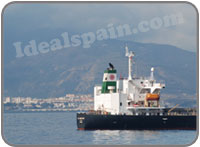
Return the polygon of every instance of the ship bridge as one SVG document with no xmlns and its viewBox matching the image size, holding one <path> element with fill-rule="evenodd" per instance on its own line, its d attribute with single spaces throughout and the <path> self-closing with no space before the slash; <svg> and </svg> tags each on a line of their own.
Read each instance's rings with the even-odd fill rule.
<svg viewBox="0 0 200 147">
<path fill-rule="evenodd" d="M 132 58 L 135 54 L 132 52 L 128 52 L 128 48 L 126 46 L 126 55 L 128 58 L 128 63 L 129 67 L 128 72 L 128 78 L 122 79 L 123 78 L 117 79 L 117 71 L 111 63 L 109 63 L 109 68 L 107 68 L 104 72 L 102 85 L 96 85 L 94 88 L 94 110 L 98 111 L 107 112 L 113 114 L 133 114 L 133 111 L 138 110 L 138 108 L 141 108 L 147 110 L 151 108 L 152 109 L 156 110 L 161 108 L 159 103 L 160 97 L 160 89 L 165 88 L 165 84 L 156 82 L 155 78 L 154 77 L 154 68 L 152 67 L 150 72 L 150 76 L 147 78 L 133 78 L 132 75 Z"/>
</svg>

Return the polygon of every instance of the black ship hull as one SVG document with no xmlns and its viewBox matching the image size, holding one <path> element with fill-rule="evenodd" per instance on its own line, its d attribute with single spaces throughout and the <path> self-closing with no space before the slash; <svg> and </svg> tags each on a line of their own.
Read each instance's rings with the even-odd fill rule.
<svg viewBox="0 0 200 147">
<path fill-rule="evenodd" d="M 195 130 L 196 128 L 196 116 L 194 115 L 181 116 L 183 115 L 177 116 L 168 116 L 170 115 L 164 116 L 166 115 L 160 116 L 150 116 L 142 115 L 138 116 L 134 115 L 111 115 L 93 114 L 81 113 L 77 113 L 77 126 L 79 130 L 107 130 L 169 130 L 173 129 L 182 130 Z"/>
</svg>

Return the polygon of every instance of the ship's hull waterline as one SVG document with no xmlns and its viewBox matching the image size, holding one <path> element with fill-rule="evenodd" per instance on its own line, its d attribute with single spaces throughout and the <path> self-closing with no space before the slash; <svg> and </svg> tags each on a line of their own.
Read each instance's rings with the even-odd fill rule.
<svg viewBox="0 0 200 147">
<path fill-rule="evenodd" d="M 138 116 L 130 115 L 111 115 L 93 114 L 81 113 L 77 113 L 77 124 L 78 130 L 196 130 L 196 116 L 194 115 L 189 115 L 185 116 L 181 115 L 177 116 L 164 116 L 166 115 L 160 116 L 148 116 L 142 115 Z"/>
</svg>

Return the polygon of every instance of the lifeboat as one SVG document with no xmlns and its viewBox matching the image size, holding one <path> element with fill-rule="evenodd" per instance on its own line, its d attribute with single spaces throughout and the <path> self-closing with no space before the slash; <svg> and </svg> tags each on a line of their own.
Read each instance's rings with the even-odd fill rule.
<svg viewBox="0 0 200 147">
<path fill-rule="evenodd" d="M 146 100 L 159 100 L 160 96 L 161 95 L 157 94 L 148 93 L 146 96 Z"/>
</svg>

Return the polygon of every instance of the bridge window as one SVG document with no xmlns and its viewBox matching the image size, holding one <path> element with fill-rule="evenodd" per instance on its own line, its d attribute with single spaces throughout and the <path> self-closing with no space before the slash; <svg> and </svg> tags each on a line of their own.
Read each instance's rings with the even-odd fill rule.
<svg viewBox="0 0 200 147">
<path fill-rule="evenodd" d="M 150 93 L 150 89 L 143 89 L 139 92 L 142 94 L 146 93 Z"/>
<path fill-rule="evenodd" d="M 160 89 L 155 89 L 153 92 L 153 93 L 158 94 L 160 93 Z"/>
</svg>

